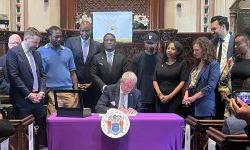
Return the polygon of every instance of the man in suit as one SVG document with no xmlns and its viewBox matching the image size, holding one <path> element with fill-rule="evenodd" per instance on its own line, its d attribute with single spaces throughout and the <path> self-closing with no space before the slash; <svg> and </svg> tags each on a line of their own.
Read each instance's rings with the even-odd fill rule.
<svg viewBox="0 0 250 150">
<path fill-rule="evenodd" d="M 95 105 L 94 100 L 93 102 L 93 97 L 95 97 L 96 89 L 96 88 L 93 83 L 92 85 L 92 80 L 90 76 L 90 69 L 91 63 L 93 59 L 93 56 L 100 52 L 100 43 L 96 41 L 94 41 L 91 37 L 91 25 L 89 21 L 82 21 L 80 25 L 80 36 L 71 37 L 66 40 L 65 45 L 67 47 L 72 51 L 74 57 L 74 61 L 76 66 L 76 72 L 78 80 L 79 85 L 78 83 L 79 88 L 86 90 L 84 93 L 84 107 L 88 107 L 94 109 Z"/>
<path fill-rule="evenodd" d="M 212 41 L 214 44 L 216 49 L 217 59 L 220 64 L 220 73 L 222 73 L 222 71 L 224 68 L 228 59 L 232 57 L 233 53 L 234 45 L 234 36 L 229 33 L 229 23 L 227 17 L 221 16 L 215 16 L 211 18 L 211 31 L 213 35 L 214 39 L 213 37 Z M 224 102 L 222 97 L 225 97 L 225 95 L 219 93 L 217 89 L 216 91 L 216 118 L 218 119 L 222 119 L 224 118 L 225 102 Z"/>
<path fill-rule="evenodd" d="M 24 41 L 17 46 L 11 49 L 7 52 L 6 61 L 7 69 L 10 82 L 10 99 L 14 107 L 16 113 L 16 117 L 21 119 L 31 114 L 33 114 L 37 120 L 45 115 L 45 111 L 44 111 L 42 98 L 43 98 L 45 90 L 45 75 L 43 70 L 40 56 L 36 50 L 39 45 L 40 41 L 40 34 L 37 29 L 30 27 L 25 31 L 24 36 Z"/>
<path fill-rule="evenodd" d="M 111 33 L 107 33 L 104 37 L 103 39 L 104 51 L 94 56 L 93 63 L 91 67 L 90 73 L 92 77 L 93 81 L 97 86 L 99 91 L 98 95 L 98 99 L 99 97 L 104 90 L 107 85 L 109 85 L 117 83 L 121 77 L 123 73 L 127 70 L 127 60 L 123 54 L 118 53 L 116 49 L 115 48 L 116 44 L 116 40 L 115 36 Z M 98 100 L 97 98 L 96 101 Z"/>
<path fill-rule="evenodd" d="M 41 36 L 38 30 L 30 26 L 24 33 L 24 41 L 20 44 L 18 46 L 14 47 L 7 52 L 6 61 L 8 75 L 10 82 L 10 100 L 14 108 L 16 118 L 19 119 L 23 118 L 31 114 L 33 114 L 35 118 L 36 125 L 40 126 L 39 127 L 38 134 L 42 137 L 46 137 L 45 132 L 46 134 L 46 115 L 44 107 L 44 103 L 43 99 L 45 91 L 45 76 L 40 56 L 36 50 L 40 42 Z"/>
<path fill-rule="evenodd" d="M 129 114 L 133 114 L 138 112 L 140 111 L 141 103 L 141 95 L 140 91 L 136 88 L 137 77 L 136 76 L 133 72 L 128 71 L 123 74 L 121 78 L 119 83 L 107 86 L 104 91 L 99 100 L 95 108 L 97 113 L 106 113 L 108 109 L 113 108 L 117 108 L 124 112 Z"/>
<path fill-rule="evenodd" d="M 0 68 L 1 66 L 0 71 L 0 94 L 8 95 L 9 93 L 9 81 L 7 76 L 6 61 L 6 55 L 2 55 L 4 56 L 0 57 Z M 12 34 L 9 38 L 8 43 L 8 49 L 10 49 L 16 46 L 21 43 L 21 38 L 20 36 L 16 34 Z"/>
</svg>

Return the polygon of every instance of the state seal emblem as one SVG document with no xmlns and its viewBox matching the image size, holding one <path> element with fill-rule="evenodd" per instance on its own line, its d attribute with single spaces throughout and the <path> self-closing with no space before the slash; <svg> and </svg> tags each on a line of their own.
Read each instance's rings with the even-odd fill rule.
<svg viewBox="0 0 250 150">
<path fill-rule="evenodd" d="M 115 109 L 111 108 L 113 109 L 109 109 L 106 114 L 102 117 L 101 122 L 101 127 L 104 134 L 111 138 L 120 138 L 127 134 L 128 131 L 130 127 L 130 121 L 127 115 L 121 111 L 117 109 Z"/>
</svg>

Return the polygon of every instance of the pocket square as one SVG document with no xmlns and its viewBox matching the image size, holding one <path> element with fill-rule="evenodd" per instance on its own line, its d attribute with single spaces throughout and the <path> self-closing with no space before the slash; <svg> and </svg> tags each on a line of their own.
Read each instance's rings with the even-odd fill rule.
<svg viewBox="0 0 250 150">
<path fill-rule="evenodd" d="M 110 103 L 114 106 L 115 106 L 115 101 L 111 101 Z"/>
</svg>

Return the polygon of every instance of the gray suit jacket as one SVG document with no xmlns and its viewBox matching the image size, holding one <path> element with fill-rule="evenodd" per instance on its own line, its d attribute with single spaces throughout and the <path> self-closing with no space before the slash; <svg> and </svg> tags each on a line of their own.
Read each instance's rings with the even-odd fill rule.
<svg viewBox="0 0 250 150">
<path fill-rule="evenodd" d="M 230 116 L 232 117 L 227 117 L 229 118 L 225 119 L 224 124 L 222 130 L 223 133 L 228 134 L 245 134 L 245 133 L 244 129 L 247 125 L 246 121 L 241 119 L 238 119 L 234 116 Z"/>
<path fill-rule="evenodd" d="M 106 113 L 109 108 L 118 108 L 119 104 L 120 92 L 120 85 L 119 83 L 117 84 L 110 85 L 106 87 L 103 93 L 98 101 L 97 105 L 96 105 L 95 109 L 97 113 Z M 137 89 L 133 89 L 128 95 L 128 108 L 133 108 L 139 112 L 140 112 L 141 104 L 141 92 Z"/>
<path fill-rule="evenodd" d="M 95 55 L 100 52 L 101 52 L 100 45 L 100 43 L 96 41 L 92 40 L 90 40 L 90 43 L 88 55 L 85 64 L 84 62 L 82 49 L 80 36 L 74 36 L 76 37 L 71 37 L 66 40 L 65 45 L 67 47 L 72 50 L 73 56 L 74 56 L 74 60 L 76 67 L 76 72 L 79 84 L 80 83 L 88 83 L 92 81 L 91 79 L 90 72 L 91 63 L 93 59 L 94 55 Z"/>
</svg>

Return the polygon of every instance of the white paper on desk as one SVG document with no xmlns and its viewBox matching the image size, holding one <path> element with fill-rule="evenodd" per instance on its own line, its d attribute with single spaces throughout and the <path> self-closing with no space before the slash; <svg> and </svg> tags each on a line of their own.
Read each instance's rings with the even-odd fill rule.
<svg viewBox="0 0 250 150">
<path fill-rule="evenodd" d="M 127 116 L 136 116 L 138 114 L 136 113 L 134 114 L 127 114 Z M 106 114 L 99 114 L 100 117 L 102 117 Z"/>
<path fill-rule="evenodd" d="M 187 150 L 190 150 L 191 136 L 191 129 L 189 124 L 186 124 L 185 131 L 185 148 L 183 149 Z"/>
<path fill-rule="evenodd" d="M 34 124 L 33 123 L 28 126 L 28 130 L 29 144 L 29 150 L 34 150 L 34 141 L 33 143 L 34 139 L 33 131 L 34 129 Z"/>
<path fill-rule="evenodd" d="M 9 150 L 9 138 L 7 138 L 7 139 L 0 143 L 1 147 L 0 146 L 1 150 Z"/>
<path fill-rule="evenodd" d="M 208 150 L 216 150 L 216 142 L 213 140 L 209 138 L 208 141 Z"/>
</svg>

